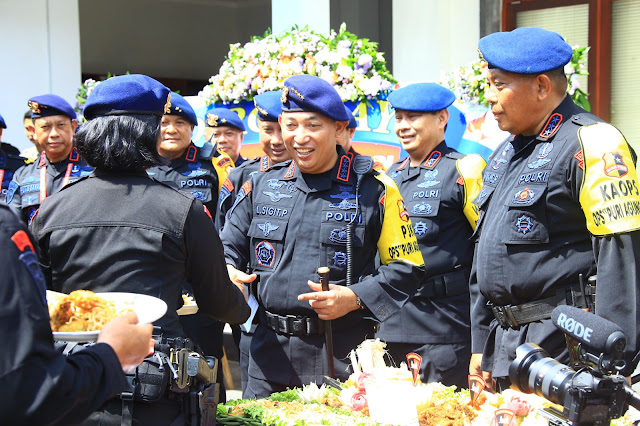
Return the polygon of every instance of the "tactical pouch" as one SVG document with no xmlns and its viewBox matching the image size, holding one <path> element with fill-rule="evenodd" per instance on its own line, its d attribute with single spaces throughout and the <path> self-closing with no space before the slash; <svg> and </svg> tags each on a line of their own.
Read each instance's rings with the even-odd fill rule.
<svg viewBox="0 0 640 426">
<path fill-rule="evenodd" d="M 162 365 L 161 357 L 154 355 L 145 359 L 142 364 L 137 367 L 133 384 L 134 386 L 133 398 L 135 401 L 150 402 L 155 402 L 163 398 L 167 392 L 171 373 L 166 365 Z"/>
</svg>

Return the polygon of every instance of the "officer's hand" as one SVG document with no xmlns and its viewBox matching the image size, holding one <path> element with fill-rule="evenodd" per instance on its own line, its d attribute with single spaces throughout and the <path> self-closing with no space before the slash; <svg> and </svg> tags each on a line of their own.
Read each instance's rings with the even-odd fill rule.
<svg viewBox="0 0 640 426">
<path fill-rule="evenodd" d="M 247 274 L 237 269 L 231 265 L 227 263 L 227 267 L 230 280 L 241 290 L 246 302 L 248 299 L 245 283 L 251 283 L 257 278 L 257 274 Z"/>
<path fill-rule="evenodd" d="M 329 284 L 329 291 L 322 291 L 321 284 L 308 281 L 308 285 L 314 291 L 311 293 L 306 293 L 298 295 L 298 300 L 308 300 L 310 305 L 322 320 L 332 320 L 343 316 L 350 312 L 361 308 L 356 301 L 357 296 L 352 290 L 344 286 Z"/>
<path fill-rule="evenodd" d="M 138 325 L 138 318 L 135 312 L 131 312 L 117 317 L 105 325 L 98 337 L 97 343 L 107 343 L 112 347 L 125 371 L 140 364 L 144 359 L 154 351 L 154 342 L 151 338 L 153 327 L 151 324 Z"/>
<path fill-rule="evenodd" d="M 482 371 L 481 367 L 482 357 L 482 353 L 472 353 L 469 366 L 469 374 L 473 374 L 481 376 L 484 380 L 486 384 L 486 389 L 493 392 L 495 389 L 494 382 L 492 378 L 492 374 L 489 372 Z"/>
</svg>

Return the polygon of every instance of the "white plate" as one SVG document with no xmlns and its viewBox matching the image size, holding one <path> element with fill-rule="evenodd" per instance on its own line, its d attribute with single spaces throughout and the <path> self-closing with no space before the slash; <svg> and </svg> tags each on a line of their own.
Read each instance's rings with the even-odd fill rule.
<svg viewBox="0 0 640 426">
<path fill-rule="evenodd" d="M 140 324 L 152 323 L 162 317 L 167 312 L 167 306 L 165 302 L 158 298 L 142 294 L 118 292 L 111 292 L 107 293 L 96 293 L 96 295 L 110 301 L 114 302 L 119 306 L 123 305 L 128 306 L 136 312 Z M 83 332 L 53 332 L 54 341 L 85 342 L 91 342 L 96 340 L 101 331 L 85 331 Z"/>
</svg>

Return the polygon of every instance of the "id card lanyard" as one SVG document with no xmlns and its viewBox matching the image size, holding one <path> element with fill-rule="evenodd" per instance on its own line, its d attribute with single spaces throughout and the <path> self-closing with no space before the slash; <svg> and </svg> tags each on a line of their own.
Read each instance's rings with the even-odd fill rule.
<svg viewBox="0 0 640 426">
<path fill-rule="evenodd" d="M 41 153 L 39 166 L 40 168 L 40 204 L 47 198 L 47 165 L 45 153 L 44 151 Z M 73 163 L 71 161 L 67 166 L 65 174 L 63 180 L 62 187 L 65 187 L 69 183 L 71 172 L 73 167 Z M 75 148 L 70 155 L 70 161 L 74 156 Z"/>
</svg>

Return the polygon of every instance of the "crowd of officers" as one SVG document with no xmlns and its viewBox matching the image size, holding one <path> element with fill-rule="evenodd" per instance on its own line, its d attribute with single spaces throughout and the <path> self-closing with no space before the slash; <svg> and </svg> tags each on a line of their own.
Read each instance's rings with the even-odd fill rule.
<svg viewBox="0 0 640 426">
<path fill-rule="evenodd" d="M 421 355 L 421 381 L 468 387 L 468 374 L 482 375 L 491 390 L 509 387 L 508 368 L 518 345 L 534 341 L 563 363 L 569 361 L 564 338 L 550 323 L 551 309 L 560 304 L 590 307 L 579 283 L 597 274 L 597 314 L 620 325 L 628 338 L 623 374 L 630 375 L 638 362 L 639 270 L 634 254 L 640 243 L 640 198 L 634 153 L 618 130 L 575 105 L 567 94 L 563 66 L 571 59 L 572 49 L 558 34 L 536 28 L 523 28 L 482 38 L 478 48 L 489 67 L 489 87 L 486 96 L 500 128 L 512 134 L 488 158 L 462 154 L 447 145 L 444 134 L 455 94 L 434 83 L 416 83 L 394 91 L 387 97 L 395 112 L 395 132 L 407 156 L 387 169 L 357 153 L 351 143 L 357 122 L 334 88 L 321 78 L 302 74 L 285 80 L 283 89 L 254 97 L 263 156 L 249 160 L 240 155 L 245 126 L 234 110 L 212 107 L 206 114 L 205 144 L 200 148 L 191 141 L 197 115 L 185 99 L 144 75 L 121 76 L 102 82 L 90 95 L 83 114 L 88 120 L 76 134 L 76 114 L 68 103 L 56 95 L 36 96 L 29 101 L 34 137 L 41 151 L 35 161 L 25 166 L 17 155 L 0 150 L 2 196 L 22 225 L 1 210 L 2 243 L 15 251 L 14 259 L 2 258 L 6 268 L 25 268 L 18 284 L 41 299 L 44 287 L 67 293 L 76 289 L 139 292 L 163 298 L 170 309 L 157 323 L 165 335 L 191 337 L 206 354 L 221 358 L 223 323 L 235 323 L 240 351 L 243 396 L 260 398 L 291 387 L 322 381 L 329 372 L 325 321 L 332 321 L 334 377 L 345 380 L 351 373 L 348 353 L 366 338 L 382 338 L 396 366 L 411 352 Z M 76 408 L 95 421 L 122 414 L 118 400 L 98 403 L 119 392 L 116 383 L 107 394 L 85 400 Z M 47 403 L 49 383 L 37 382 L 41 398 L 25 403 L 17 418 L 32 419 L 54 409 Z M 36 319 L 41 335 L 8 333 L 34 352 L 50 345 L 42 317 Z M 177 317 L 183 291 L 194 295 L 200 309 L 196 315 Z M 0 385 L 4 385 L 18 367 L 17 351 L 2 357 Z M 25 318 L 21 299 L 0 292 L 13 315 Z M 113 369 L 114 360 L 106 345 L 93 363 Z M 317 268 L 329 268 L 329 290 L 322 290 Z M 248 299 L 257 301 L 254 318 L 239 331 L 237 325 L 249 319 Z M 53 383 L 64 377 L 64 367 L 58 367 Z M 68 412 L 59 412 L 52 419 L 64 419 Z M 143 409 L 138 421 L 151 418 Z M 57 366 L 65 365 L 47 350 Z"/>
</svg>

